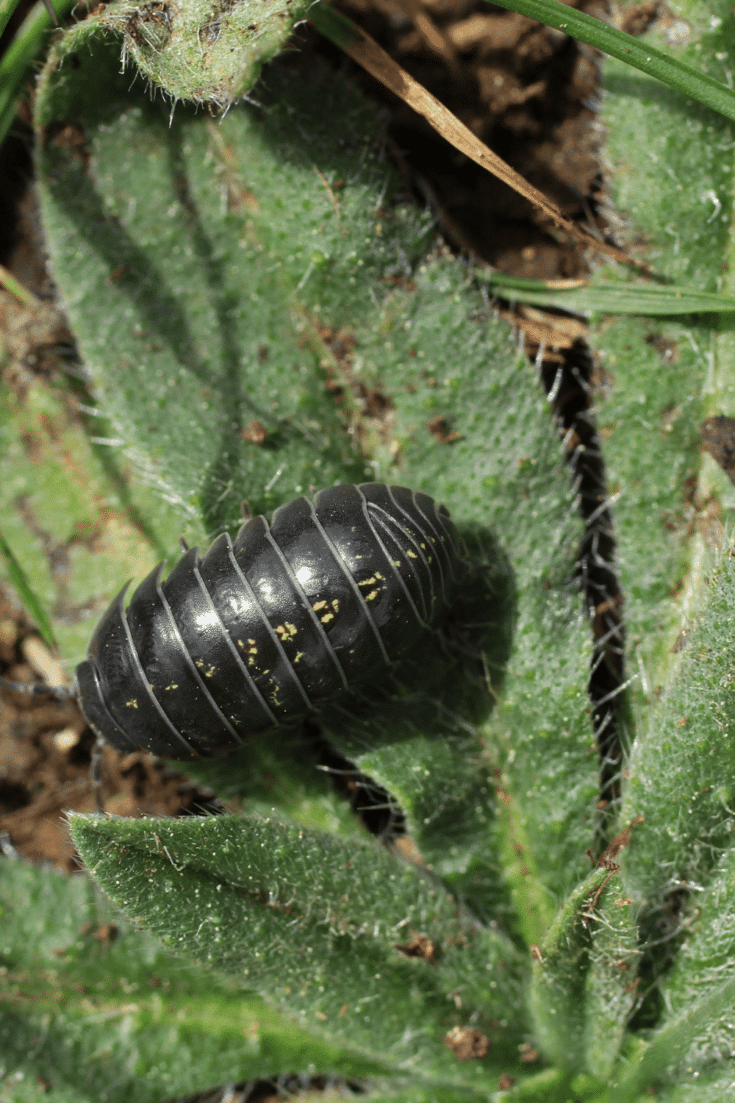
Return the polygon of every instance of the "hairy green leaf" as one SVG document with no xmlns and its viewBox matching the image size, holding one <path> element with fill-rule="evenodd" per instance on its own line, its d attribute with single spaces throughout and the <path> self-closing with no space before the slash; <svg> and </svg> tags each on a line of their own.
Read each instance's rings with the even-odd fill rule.
<svg viewBox="0 0 735 1103">
<path fill-rule="evenodd" d="M 714 461 L 700 452 L 700 423 L 707 414 L 728 412 L 732 355 L 714 345 L 714 330 L 702 324 L 621 319 L 600 321 L 594 341 L 601 358 L 597 411 L 614 514 L 629 647 L 629 672 L 638 678 L 633 694 L 638 732 L 647 726 L 646 708 L 667 681 L 679 632 L 697 601 L 698 580 L 713 560 L 709 548 L 719 542 L 718 508 L 712 499 L 721 496 L 724 478 L 713 484 Z M 603 120 L 608 130 L 608 155 L 616 169 L 611 184 L 617 206 L 631 222 L 630 235 L 646 241 L 644 259 L 675 283 L 708 292 L 729 292 L 723 277 L 728 265 L 733 140 L 729 123 L 614 61 L 605 64 Z M 689 21 L 690 42 L 675 53 L 721 72 L 722 51 L 730 50 L 732 15 L 727 4 L 679 3 L 676 14 Z M 729 332 L 731 321 L 720 320 L 721 329 Z"/>
<path fill-rule="evenodd" d="M 692 1046 L 725 1017 L 730 1015 L 735 993 L 735 978 L 720 985 L 696 1002 L 689 1004 L 686 1009 L 675 1016 L 671 1016 L 653 1035 L 639 1062 L 627 1076 L 623 1076 L 609 1094 L 610 1103 L 624 1103 L 655 1084 L 674 1078 L 678 1065 L 684 1061 Z"/>
<path fill-rule="evenodd" d="M 37 1098 L 21 1092 L 38 1086 L 39 1097 L 67 1103 L 115 1103 L 124 1098 L 149 1103 L 228 1080 L 238 1080 L 318 1068 L 360 1075 L 375 1073 L 379 1067 L 344 1055 L 279 1017 L 232 982 L 190 964 L 185 966 L 156 941 L 134 931 L 104 903 L 85 877 L 65 877 L 54 871 L 4 859 L 0 888 L 0 1038 L 3 1072 L 0 1076 L 0 1098 L 14 1101 Z"/>
<path fill-rule="evenodd" d="M 174 948 L 233 976 L 275 1005 L 288 1010 L 304 1028 L 321 1030 L 327 1037 L 417 1076 L 479 1085 L 488 1072 L 484 1060 L 459 1062 L 444 1040 L 453 1029 L 477 1029 L 492 1043 L 491 1062 L 510 1062 L 520 1009 L 521 986 L 516 951 L 497 931 L 477 927 L 435 880 L 371 842 L 357 843 L 275 821 L 229 817 L 168 821 L 106 821 L 96 817 L 73 817 L 73 836 L 95 878 L 124 909 Z"/>
<path fill-rule="evenodd" d="M 535 956 L 530 1002 L 537 1037 L 547 1056 L 562 1068 L 576 1073 L 584 1064 L 585 983 L 589 962 L 591 937 L 590 926 L 595 898 L 609 874 L 607 870 L 599 868 L 592 871 L 569 897 L 556 917 L 543 943 L 532 947 Z"/>
<path fill-rule="evenodd" d="M 585 689 L 590 651 L 586 621 L 571 582 L 580 530 L 567 473 L 534 372 L 513 349 L 509 336 L 450 258 L 426 255 L 429 238 L 426 217 L 401 205 L 398 181 L 381 159 L 375 114 L 336 77 L 312 72 L 307 79 L 270 69 L 258 95 L 262 107 L 232 111 L 221 125 L 178 111 L 173 120 L 121 85 L 103 53 L 72 70 L 62 49 L 46 75 L 38 109 L 44 132 L 44 200 L 56 269 L 83 352 L 111 419 L 134 464 L 211 533 L 234 524 L 242 495 L 258 512 L 312 487 L 374 475 L 424 489 L 446 503 L 473 550 L 474 569 L 465 603 L 475 623 L 468 635 L 460 622 L 454 653 L 435 649 L 378 694 L 324 718 L 325 730 L 404 803 L 421 852 L 484 913 L 507 897 L 499 852 L 513 845 L 492 812 L 488 774 L 510 769 L 504 785 L 530 849 L 525 863 L 566 892 L 577 880 L 591 839 L 597 778 Z M 519 878 L 520 910 L 535 931 L 549 921 L 548 908 L 530 914 L 526 894 L 541 902 L 537 880 Z M 84 157 L 54 136 L 67 116 L 82 119 L 88 143 Z M 487 684 L 502 686 L 509 661 L 502 725 L 485 726 L 492 702 Z M 556 729 L 566 732 L 563 752 L 550 756 L 547 739 Z M 99 84 L 119 89 L 118 99 L 105 104 Z M 261 445 L 247 438 L 254 422 L 265 431 Z M 333 119 L 346 137 L 334 137 Z"/>
<path fill-rule="evenodd" d="M 735 569 L 732 552 L 725 555 L 709 583 L 709 601 L 697 622 L 691 625 L 677 674 L 653 716 L 649 733 L 637 746 L 632 759 L 623 815 L 643 814 L 646 827 L 637 833 L 625 857 L 626 881 L 649 900 L 655 900 L 686 882 L 703 883 L 723 847 L 732 845 L 734 823 L 731 779 L 735 770 L 735 753 L 731 734 L 735 720 L 735 688 L 732 673 L 735 656 Z"/>
<path fill-rule="evenodd" d="M 585 1070 L 603 1083 L 607 1083 L 613 1073 L 624 1038 L 626 1026 L 637 997 L 637 976 L 640 953 L 632 899 L 620 894 L 620 878 L 614 874 L 604 883 L 598 898 L 593 897 L 594 909 L 589 921 L 590 942 L 587 968 L 584 980 L 585 989 L 584 996 L 585 1013 L 583 1054 Z"/>
<path fill-rule="evenodd" d="M 181 527 L 178 515 L 147 487 L 131 484 L 129 467 L 117 450 L 108 446 L 105 422 L 94 416 L 91 442 L 78 415 L 78 400 L 70 389 L 60 384 L 51 389 L 36 379 L 19 386 L 6 386 L 0 393 L 0 446 L 6 467 L 0 485 L 0 509 L 3 519 L 3 532 L 39 605 L 37 609 L 23 596 L 21 579 L 14 577 L 8 559 L 2 565 L 2 576 L 14 585 L 29 614 L 41 625 L 45 614 L 67 658 L 81 659 L 94 624 L 112 595 L 130 577 L 150 569 L 174 545 Z"/>
<path fill-rule="evenodd" d="M 615 513 L 631 672 L 640 676 L 632 697 L 639 744 L 634 755 L 623 816 L 644 812 L 646 821 L 623 858 L 628 888 L 656 899 L 689 870 L 701 877 L 711 862 L 695 843 L 700 832 L 712 839 L 727 836 L 726 816 L 714 795 L 719 787 L 712 764 L 729 708 L 716 668 L 715 649 L 729 646 L 713 609 L 727 602 L 729 567 L 723 561 L 714 586 L 709 585 L 724 535 L 722 510 L 735 504 L 725 476 L 701 450 L 700 422 L 708 414 L 729 413 L 732 375 L 731 322 L 719 321 L 720 336 L 702 325 L 622 321 L 601 323 L 596 342 L 602 355 L 603 389 L 598 412 L 611 491 L 616 495 Z M 605 111 L 611 159 L 619 168 L 614 181 L 616 200 L 646 242 L 646 258 L 671 280 L 708 290 L 729 291 L 729 230 L 733 140 L 728 123 L 615 63 L 607 64 Z M 719 71 L 731 45 L 732 14 L 725 2 L 714 6 L 690 0 L 677 6 L 677 16 L 688 21 L 689 41 L 676 52 Z M 662 707 L 651 714 L 651 705 L 664 688 Z M 635 157 L 634 150 L 646 147 L 648 157 Z"/>
<path fill-rule="evenodd" d="M 695 1017 L 696 1030 L 689 1040 L 689 1048 L 677 1055 L 688 1071 L 701 1070 L 709 1065 L 731 1059 L 735 1037 L 730 1011 L 732 1004 L 722 1003 L 722 993 L 728 991 L 735 977 L 735 853 L 731 847 L 723 856 L 708 887 L 696 896 L 696 909 L 679 933 L 688 935 L 665 982 L 668 1019 L 674 1019 L 713 996 L 710 1014 L 705 1019 L 699 1014 Z"/>
</svg>

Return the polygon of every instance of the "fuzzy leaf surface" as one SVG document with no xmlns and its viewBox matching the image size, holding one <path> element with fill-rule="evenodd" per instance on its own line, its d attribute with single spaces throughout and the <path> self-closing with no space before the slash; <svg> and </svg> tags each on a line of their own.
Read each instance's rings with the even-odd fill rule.
<svg viewBox="0 0 735 1103">
<path fill-rule="evenodd" d="M 315 73 L 297 79 L 270 68 L 258 96 L 268 110 L 243 106 L 217 125 L 181 111 L 173 119 L 121 86 L 103 53 L 73 70 L 62 48 L 46 75 L 38 112 L 44 131 L 45 208 L 58 277 L 87 362 L 113 422 L 141 471 L 213 533 L 236 522 L 239 499 L 246 495 L 256 513 L 316 486 L 371 476 L 406 483 L 444 500 L 463 534 L 486 560 L 465 603 L 487 611 L 486 626 L 473 629 L 471 662 L 436 651 L 402 673 L 398 689 L 386 678 L 386 712 L 376 707 L 382 694 L 349 705 L 356 720 L 324 713 L 324 729 L 366 762 L 364 766 L 404 803 L 421 852 L 481 910 L 509 907 L 501 856 L 524 832 L 526 867 L 537 871 L 560 897 L 578 881 L 592 837 L 597 779 L 586 693 L 590 636 L 571 580 L 581 528 L 564 464 L 537 381 L 464 273 L 446 255 L 429 256 L 426 217 L 401 205 L 398 182 L 380 157 L 376 116 L 338 77 Z M 493 813 L 488 775 L 512 765 L 506 787 L 519 826 L 513 841 Z M 548 896 L 536 879 L 518 875 L 521 910 L 536 931 L 551 919 Z M 482 657 L 499 687 L 510 661 L 502 725 L 487 725 L 491 707 Z M 54 138 L 64 117 L 82 119 L 88 160 Z M 262 448 L 243 438 L 253 418 L 267 430 Z M 101 107 L 100 83 L 119 90 L 118 98 Z M 549 741 L 562 732 L 562 751 L 550 755 Z"/>
<path fill-rule="evenodd" d="M 662 700 L 652 719 L 651 735 L 639 743 L 632 761 L 632 772 L 623 809 L 645 816 L 645 828 L 637 833 L 626 859 L 626 879 L 640 895 L 652 900 L 686 882 L 705 883 L 719 852 L 732 845 L 735 822 L 732 811 L 732 783 L 735 767 L 732 733 L 735 722 L 735 690 L 732 673 L 735 660 L 735 561 L 731 553 L 724 556 L 709 583 L 709 600 L 683 652 L 677 677 Z"/>
<path fill-rule="evenodd" d="M 724 318 L 719 320 L 720 339 L 712 326 L 690 318 L 683 322 L 624 319 L 599 321 L 595 342 L 604 366 L 596 413 L 605 442 L 605 462 L 614 505 L 618 553 L 628 634 L 630 673 L 640 675 L 634 691 L 638 731 L 646 727 L 645 705 L 664 684 L 677 660 L 672 648 L 696 597 L 698 572 L 707 571 L 707 548 L 721 540 L 713 497 L 731 509 L 732 491 L 721 497 L 728 480 L 700 450 L 700 422 L 710 413 L 727 412 L 734 388 L 732 358 L 722 342 L 733 324 Z M 727 293 L 729 282 L 723 282 L 730 250 L 731 188 L 735 147 L 729 122 L 618 62 L 605 62 L 603 119 L 608 135 L 607 152 L 616 170 L 610 181 L 617 206 L 631 222 L 631 232 L 646 239 L 645 259 L 661 274 L 680 285 Z M 692 30 L 688 44 L 670 51 L 722 77 L 722 64 L 732 51 L 732 12 L 723 1 L 714 4 L 688 0 L 673 7 Z M 642 147 L 650 152 L 644 159 L 635 155 Z"/>
<path fill-rule="evenodd" d="M 621 894 L 619 875 L 613 875 L 607 882 L 596 900 L 593 893 L 594 909 L 589 921 L 590 942 L 587 968 L 584 978 L 584 999 L 585 1015 L 583 1045 L 584 1069 L 603 1083 L 607 1083 L 613 1073 L 625 1036 L 626 1027 L 637 996 L 637 974 L 641 951 L 638 945 L 638 931 L 631 899 Z"/>
<path fill-rule="evenodd" d="M 637 928 L 631 909 L 633 901 L 619 894 L 619 866 L 595 868 L 567 899 L 541 946 L 534 947 L 533 976 L 529 1000 L 535 1028 L 535 1036 L 549 1058 L 576 1079 L 590 1077 L 593 1096 L 609 1082 L 623 1044 L 625 1028 L 635 999 L 637 966 L 640 953 L 637 944 Z"/>
<path fill-rule="evenodd" d="M 209 105 L 224 113 L 256 83 L 263 66 L 284 48 L 296 23 L 302 20 L 309 5 L 303 0 L 215 0 L 168 0 L 165 4 L 135 3 L 130 0 L 114 0 L 102 10 L 67 32 L 65 48 L 73 50 L 110 42 L 122 55 L 123 69 L 130 60 L 140 74 L 175 105 L 180 100 Z"/>
<path fill-rule="evenodd" d="M 718 684 L 714 657 L 702 653 L 725 645 L 725 626 L 706 612 L 699 626 L 699 655 L 687 647 L 703 607 L 718 593 L 721 612 L 727 566 L 715 590 L 709 585 L 735 501 L 732 484 L 701 447 L 701 421 L 709 415 L 733 412 L 734 387 L 732 321 L 722 315 L 715 328 L 700 321 L 604 320 L 598 324 L 596 346 L 602 357 L 602 386 L 597 408 L 615 514 L 619 568 L 625 604 L 634 735 L 638 736 L 623 811 L 626 822 L 645 809 L 646 822 L 622 858 L 628 890 L 639 897 L 663 894 L 686 868 L 701 876 L 712 861 L 704 856 L 696 838 L 723 838 L 728 830 L 714 794 L 719 787 L 711 764 L 723 738 L 716 733 L 728 714 L 727 685 Z M 646 241 L 645 258 L 675 284 L 731 294 L 730 223 L 734 149 L 730 123 L 617 62 L 608 61 L 604 69 L 605 96 L 603 118 L 608 130 L 608 153 L 616 169 L 612 182 L 616 204 L 631 221 L 631 233 Z M 732 64 L 732 11 L 725 5 L 688 0 L 673 6 L 689 41 L 670 50 L 722 79 L 723 65 Z M 664 689 L 661 710 L 651 707 Z M 650 152 L 644 159 L 633 154 L 643 147 Z M 680 711 L 696 705 L 701 714 Z M 656 789 L 657 798 L 638 798 Z"/>
<path fill-rule="evenodd" d="M 330 1038 L 422 1078 L 479 1086 L 498 1061 L 507 1067 L 517 1035 L 521 996 L 518 954 L 498 931 L 482 930 L 459 914 L 457 904 L 435 880 L 371 842 L 359 844 L 272 820 L 219 817 L 175 822 L 109 821 L 76 815 L 73 820 L 73 836 L 95 878 L 124 909 L 178 951 L 225 972 L 289 1012 L 307 1029 L 320 1029 Z M 447 1032 L 469 1021 L 493 1041 L 490 1058 L 460 1063 L 443 1042 Z M 422 958 L 413 948 L 421 937 L 428 940 Z"/>
<path fill-rule="evenodd" d="M 87 878 L 63 876 L 57 872 L 5 859 L 0 880 L 0 1042 L 3 1058 L 0 1099 L 21 1103 L 38 1098 L 58 1103 L 116 1103 L 125 1098 L 148 1103 L 220 1082 L 319 1068 L 354 1075 L 372 1075 L 378 1068 L 325 1045 L 241 992 L 240 985 L 190 964 L 186 966 L 156 941 L 130 928 L 95 891 Z"/>
<path fill-rule="evenodd" d="M 365 476 L 364 461 L 351 450 L 342 413 L 326 387 L 325 351 L 309 299 L 295 294 L 299 281 L 336 251 L 339 258 L 332 291 L 344 306 L 355 285 L 349 277 L 374 260 L 376 279 L 400 266 L 401 250 L 417 244 L 414 224 L 384 251 L 373 227 L 387 173 L 375 146 L 375 121 L 363 103 L 353 97 L 344 122 L 353 138 L 336 150 L 329 125 L 344 86 L 337 77 L 324 89 L 318 82 L 304 88 L 304 120 L 315 125 L 303 148 L 289 152 L 293 105 L 274 105 L 259 124 L 258 111 L 239 110 L 217 125 L 182 109 L 175 114 L 169 129 L 167 114 L 141 94 L 126 95 L 128 79 L 118 76 L 109 49 L 98 49 L 75 74 L 65 54 L 49 71 L 38 122 L 47 137 L 41 163 L 46 180 L 44 212 L 67 310 L 104 407 L 140 474 L 211 535 L 238 524 L 243 496 L 255 514 L 317 486 Z M 88 142 L 84 158 L 54 137 L 62 120 L 77 118 Z M 346 179 L 343 220 L 337 221 L 329 191 L 314 169 L 315 157 L 326 179 Z M 246 438 L 254 421 L 266 431 L 262 447 Z M 272 223 L 261 209 L 270 202 L 283 216 Z"/>
<path fill-rule="evenodd" d="M 4 462 L 4 477 L 0 483 L 0 512 L 3 534 L 19 560 L 33 592 L 52 619 L 54 633 L 65 657 L 81 659 L 94 624 L 123 580 L 151 569 L 174 545 L 182 524 L 176 513 L 147 486 L 131 483 L 129 466 L 122 455 L 106 445 L 91 442 L 76 411 L 78 400 L 73 391 L 61 384 L 51 388 L 36 380 L 14 387 L 12 374 L 0 392 L 0 449 Z M 93 436 L 106 436 L 104 422 L 94 417 Z M 0 568 L 3 579 L 13 582 L 5 563 Z"/>
<path fill-rule="evenodd" d="M 708 887 L 696 897 L 696 911 L 688 924 L 688 936 L 680 950 L 673 968 L 666 978 L 666 996 L 669 1020 L 700 1005 L 706 997 L 715 996 L 709 1017 L 696 1016 L 696 1032 L 689 1040 L 689 1048 L 677 1056 L 688 1074 L 732 1059 L 735 1043 L 730 1004 L 724 1004 L 724 1013 L 718 1014 L 718 995 L 735 980 L 735 854 L 731 848 L 723 856 Z"/>
<path fill-rule="evenodd" d="M 521 356 L 489 354 L 485 329 L 490 319 L 477 301 L 468 316 L 465 279 L 454 264 L 422 264 L 414 274 L 415 291 L 398 286 L 384 304 L 382 325 L 358 344 L 368 385 L 390 395 L 401 464 L 398 472 L 381 451 L 381 475 L 421 486 L 446 503 L 471 548 L 479 543 L 479 559 L 496 566 L 488 579 L 491 599 L 486 612 L 474 614 L 489 626 L 474 639 L 484 655 L 490 680 L 500 691 L 497 712 L 481 714 L 483 697 L 478 697 L 474 715 L 484 738 L 486 761 L 497 779 L 506 814 L 499 825 L 487 819 L 466 833 L 466 856 L 496 848 L 495 835 L 510 849 L 522 845 L 528 875 L 513 879 L 513 895 L 531 941 L 551 919 L 550 896 L 560 900 L 587 871 L 585 849 L 593 844 L 597 775 L 586 686 L 590 657 L 589 629 L 573 578 L 582 529 L 563 458 L 535 372 Z M 462 814 L 458 789 L 455 819 L 439 786 L 442 774 L 434 770 L 427 778 L 414 771 L 414 785 L 421 785 L 423 817 L 446 808 L 439 822 L 452 840 L 452 826 L 480 807 L 473 797 Z M 437 417 L 456 435 L 451 443 L 438 444 L 428 422 Z M 433 863 L 439 844 L 421 834 L 418 845 Z M 362 768 L 379 770 L 375 754 L 369 751 Z M 454 707 L 450 696 L 448 717 L 473 715 Z M 449 756 L 458 747 L 454 741 L 436 752 Z M 462 890 L 471 893 L 472 875 L 461 880 Z M 480 576 L 475 585 L 474 602 L 481 603 Z"/>
</svg>

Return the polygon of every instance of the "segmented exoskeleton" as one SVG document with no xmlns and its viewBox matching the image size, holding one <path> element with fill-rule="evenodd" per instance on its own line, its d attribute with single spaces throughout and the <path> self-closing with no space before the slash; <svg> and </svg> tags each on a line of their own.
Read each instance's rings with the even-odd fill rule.
<svg viewBox="0 0 735 1103">
<path fill-rule="evenodd" d="M 86 658 L 76 670 L 77 695 L 85 716 L 100 739 L 125 752 L 141 747 L 173 759 L 224 754 L 253 734 L 294 720 L 344 691 L 375 681 L 441 619 L 451 602 L 464 569 L 461 543 L 446 509 L 424 493 L 378 483 L 337 486 L 317 493 L 313 501 L 303 496 L 277 509 L 270 524 L 261 516 L 246 520 L 233 543 L 226 533 L 216 539 L 202 559 L 195 548 L 186 552 L 163 582 L 161 564 L 137 588 L 126 610 L 123 590 L 111 604 L 94 633 Z"/>
</svg>

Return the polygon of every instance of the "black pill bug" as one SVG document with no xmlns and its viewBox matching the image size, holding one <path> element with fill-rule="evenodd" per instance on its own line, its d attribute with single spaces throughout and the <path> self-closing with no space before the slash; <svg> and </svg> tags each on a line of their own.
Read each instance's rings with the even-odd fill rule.
<svg viewBox="0 0 735 1103">
<path fill-rule="evenodd" d="M 275 510 L 270 526 L 262 515 L 245 521 L 233 543 L 227 533 L 219 536 L 201 559 L 196 548 L 187 550 L 163 582 L 161 564 L 138 586 L 125 610 L 125 587 L 106 611 L 76 672 L 76 692 L 83 712 L 99 739 L 124 752 L 144 748 L 171 759 L 218 756 L 243 743 L 250 735 L 293 721 L 342 692 L 375 681 L 444 616 L 464 572 L 463 547 L 446 509 L 424 493 L 378 483 L 337 486 L 317 493 L 313 501 L 303 496 Z"/>
</svg>

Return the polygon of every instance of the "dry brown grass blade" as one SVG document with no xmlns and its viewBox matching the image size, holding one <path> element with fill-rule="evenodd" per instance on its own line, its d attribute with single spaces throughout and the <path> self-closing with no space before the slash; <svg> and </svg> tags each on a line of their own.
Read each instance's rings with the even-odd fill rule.
<svg viewBox="0 0 735 1103">
<path fill-rule="evenodd" d="M 547 215 L 555 224 L 585 246 L 649 275 L 653 273 L 650 266 L 631 258 L 625 251 L 601 241 L 565 218 L 558 207 L 492 151 L 437 99 L 398 64 L 365 32 L 340 12 L 323 2 L 311 9 L 310 20 L 317 29 L 347 53 L 376 79 L 420 115 L 443 137 L 472 160 L 506 183 Z"/>
</svg>

